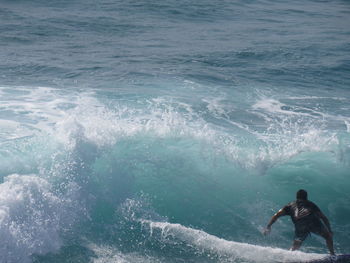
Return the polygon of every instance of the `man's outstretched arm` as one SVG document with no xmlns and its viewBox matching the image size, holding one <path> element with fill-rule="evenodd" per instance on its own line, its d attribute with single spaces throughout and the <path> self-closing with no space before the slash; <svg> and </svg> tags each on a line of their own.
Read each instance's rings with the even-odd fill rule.
<svg viewBox="0 0 350 263">
<path fill-rule="evenodd" d="M 282 209 L 284 208 L 280 209 L 277 213 L 273 215 L 268 224 L 266 228 L 263 232 L 264 235 L 266 235 L 270 233 L 272 224 L 275 223 L 276 220 L 280 217 L 286 215 L 284 209 Z"/>
</svg>

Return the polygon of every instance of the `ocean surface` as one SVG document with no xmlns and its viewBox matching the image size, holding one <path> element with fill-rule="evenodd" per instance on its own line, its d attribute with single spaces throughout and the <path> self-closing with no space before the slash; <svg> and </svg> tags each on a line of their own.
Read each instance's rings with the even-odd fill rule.
<svg viewBox="0 0 350 263">
<path fill-rule="evenodd" d="M 299 252 L 288 252 L 294 236 L 293 224 L 289 218 L 283 216 L 273 225 L 271 234 L 265 238 L 261 233 L 272 215 L 279 209 L 294 199 L 297 189 L 307 189 L 310 199 L 318 205 L 332 224 L 336 253 L 350 253 L 350 1 L 337 0 L 92 0 L 0 0 L 0 263 L 176 263 L 180 262 L 207 263 L 221 262 L 248 263 L 304 260 L 323 257 L 328 253 L 324 240 L 316 236 L 308 237 Z"/>
</svg>

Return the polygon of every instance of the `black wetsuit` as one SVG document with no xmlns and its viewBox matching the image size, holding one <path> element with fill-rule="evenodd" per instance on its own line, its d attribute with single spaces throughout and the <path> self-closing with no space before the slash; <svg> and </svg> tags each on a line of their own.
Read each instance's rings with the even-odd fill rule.
<svg viewBox="0 0 350 263">
<path fill-rule="evenodd" d="M 294 201 L 282 208 L 285 214 L 290 216 L 295 226 L 295 240 L 304 241 L 311 232 L 322 236 L 326 234 L 328 231 L 319 218 L 317 214 L 320 210 L 317 205 L 310 201 L 306 200 L 301 200 L 297 199 L 299 200 Z"/>
</svg>

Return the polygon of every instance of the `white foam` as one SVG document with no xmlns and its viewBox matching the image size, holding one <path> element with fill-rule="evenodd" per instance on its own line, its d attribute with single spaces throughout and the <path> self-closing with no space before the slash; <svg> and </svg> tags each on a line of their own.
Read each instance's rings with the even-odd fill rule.
<svg viewBox="0 0 350 263">
<path fill-rule="evenodd" d="M 6 98 L 2 100 L 4 109 L 9 110 L 21 117 L 21 124 L 14 122 L 6 122 L 2 127 L 6 126 L 6 130 L 3 134 L 8 139 L 30 135 L 42 131 L 56 139 L 68 148 L 73 150 L 79 140 L 86 140 L 99 147 L 114 145 L 118 140 L 140 134 L 162 137 L 186 137 L 204 141 L 214 146 L 219 154 L 223 154 L 245 168 L 270 167 L 276 163 L 285 161 L 301 152 L 310 151 L 326 151 L 330 149 L 332 144 L 337 143 L 335 135 L 324 134 L 318 122 L 323 114 L 312 110 L 297 112 L 285 109 L 286 105 L 275 99 L 263 98 L 254 104 L 251 111 L 247 110 L 249 114 L 254 114 L 265 120 L 264 127 L 257 129 L 254 124 L 250 125 L 230 118 L 228 114 L 233 107 L 224 104 L 223 97 L 203 99 L 207 104 L 207 110 L 215 117 L 220 118 L 255 137 L 246 139 L 246 136 L 241 137 L 230 130 L 225 130 L 207 121 L 189 104 L 169 98 L 158 97 L 151 100 L 141 100 L 130 103 L 121 101 L 109 101 L 116 104 L 108 107 L 98 100 L 93 91 L 85 92 L 69 91 L 47 88 L 22 88 L 23 94 L 16 99 Z M 298 122 L 300 117 L 309 118 L 316 122 Z M 2 91 L 9 97 L 9 91 Z"/>
<path fill-rule="evenodd" d="M 290 106 L 286 104 L 282 103 L 276 99 L 266 98 L 260 98 L 252 107 L 253 110 L 256 111 L 255 113 L 259 114 L 270 121 L 272 116 L 276 116 L 283 117 L 290 115 L 291 116 L 303 118 L 308 119 L 312 119 L 320 121 L 320 122 L 329 120 L 342 122 L 345 120 L 349 120 L 349 118 L 338 114 L 334 115 L 330 113 L 324 112 L 316 109 L 299 106 Z M 284 99 L 291 100 L 308 100 L 329 99 L 337 101 L 342 101 L 343 103 L 348 99 L 337 97 L 321 97 L 306 96 L 302 97 L 287 97 Z M 273 114 L 270 116 L 267 114 Z M 342 110 L 347 110 L 346 108 Z"/>
<path fill-rule="evenodd" d="M 20 124 L 17 122 L 9 120 L 1 120 L 0 118 L 0 129 L 6 128 L 10 128 L 14 129 L 18 127 Z"/>
<path fill-rule="evenodd" d="M 226 116 L 227 118 L 227 111 L 222 103 L 223 98 L 221 97 L 216 97 L 214 98 L 210 98 L 202 99 L 203 102 L 207 103 L 207 107 L 208 111 L 212 113 L 215 117 Z"/>
<path fill-rule="evenodd" d="M 153 257 L 144 255 L 140 255 L 137 253 L 123 253 L 119 251 L 115 248 L 111 246 L 102 245 L 90 244 L 89 243 L 89 248 L 94 252 L 96 256 L 93 260 L 94 263 L 151 263 L 164 262 L 157 259 Z"/>
<path fill-rule="evenodd" d="M 275 99 L 273 99 L 265 98 L 260 100 L 255 103 L 252 107 L 255 110 L 263 110 L 270 113 L 297 116 L 302 116 L 312 118 L 316 118 L 325 117 L 325 114 L 321 112 L 311 109 L 303 107 L 298 106 L 294 106 L 292 107 L 285 104 Z"/>
<path fill-rule="evenodd" d="M 160 137 L 182 137 L 193 138 L 207 142 L 216 148 L 219 154 L 223 154 L 244 168 L 257 169 L 263 173 L 270 167 L 279 162 L 285 161 L 301 152 L 310 151 L 324 151 L 331 150 L 332 145 L 337 144 L 336 135 L 324 134 L 322 129 L 314 123 L 300 123 L 289 118 L 290 114 L 299 118 L 299 113 L 280 109 L 284 104 L 274 100 L 263 100 L 255 105 L 254 114 L 261 115 L 268 125 L 261 131 L 243 123 L 232 121 L 227 117 L 227 121 L 254 136 L 251 141 L 252 145 L 246 143 L 248 141 L 205 121 L 201 116 L 192 109 L 191 105 L 180 102 L 172 102 L 171 99 L 155 98 L 145 104 L 117 105 L 109 109 L 90 94 L 82 94 L 79 98 L 75 100 L 76 107 L 65 112 L 64 116 L 55 124 L 53 133 L 66 145 L 73 148 L 77 139 L 87 140 L 100 147 L 114 144 L 119 140 L 126 137 L 131 137 L 141 133 L 143 137 L 148 134 Z M 218 115 L 225 116 L 226 108 L 220 104 L 220 99 L 210 101 L 208 110 Z M 263 108 L 274 114 L 278 112 L 287 117 L 277 119 L 259 111 Z M 309 117 L 308 113 L 300 113 Z"/>
<path fill-rule="evenodd" d="M 344 120 L 345 126 L 346 124 L 347 132 L 350 133 L 350 120 Z"/>
<path fill-rule="evenodd" d="M 73 219 L 72 212 L 68 210 L 67 203 L 71 202 L 63 199 L 52 192 L 50 184 L 46 180 L 34 175 L 22 175 L 14 174 L 6 177 L 4 183 L 0 184 L 0 248 L 1 262 L 12 263 L 22 263 L 31 262 L 30 257 L 34 254 L 43 254 L 50 252 L 57 251 L 61 245 L 60 233 L 63 225 L 68 228 Z"/>
<path fill-rule="evenodd" d="M 96 99 L 91 97 L 85 97 L 77 101 L 77 107 L 67 112 L 66 116 L 55 124 L 55 133 L 57 137 L 68 144 L 72 144 L 71 138 L 77 135 L 99 146 L 114 145 L 120 138 L 130 137 L 142 133 L 143 135 L 152 134 L 160 137 L 169 136 L 188 136 L 206 139 L 213 137 L 214 133 L 208 128 L 203 120 L 194 120 L 190 106 L 186 104 L 179 104 L 186 113 L 180 113 L 169 103 L 165 102 L 160 98 L 149 101 L 147 105 L 143 108 L 131 107 L 120 105 L 116 105 L 114 109 L 108 109 Z"/>
<path fill-rule="evenodd" d="M 289 251 L 277 248 L 266 247 L 244 243 L 240 243 L 238 242 L 225 240 L 209 234 L 203 231 L 183 226 L 179 224 L 174 224 L 166 222 L 155 222 L 147 220 L 141 220 L 141 224 L 146 224 L 150 227 L 151 231 L 158 229 L 160 230 L 164 239 L 171 238 L 176 238 L 189 244 L 196 247 L 197 249 L 228 256 L 233 260 L 249 260 L 249 262 L 264 262 L 268 263 L 277 262 L 294 262 L 300 260 L 306 260 L 319 259 L 325 256 L 325 255 L 310 253 L 305 253 L 298 251 Z"/>
</svg>

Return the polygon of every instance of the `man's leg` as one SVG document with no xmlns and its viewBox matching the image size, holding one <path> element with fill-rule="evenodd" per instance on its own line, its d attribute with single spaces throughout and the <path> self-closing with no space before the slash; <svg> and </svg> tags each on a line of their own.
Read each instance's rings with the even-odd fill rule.
<svg viewBox="0 0 350 263">
<path fill-rule="evenodd" d="M 334 251 L 333 242 L 333 238 L 331 233 L 327 231 L 327 232 L 321 234 L 322 237 L 325 238 L 327 246 L 331 255 L 335 255 Z"/>
<path fill-rule="evenodd" d="M 298 224 L 300 225 L 295 225 L 295 234 L 293 243 L 291 248 L 289 249 L 292 251 L 298 250 L 301 246 L 303 242 L 307 237 L 310 233 L 308 228 L 304 225 L 302 225 Z"/>
<path fill-rule="evenodd" d="M 293 241 L 293 244 L 291 248 L 289 249 L 292 251 L 298 250 L 300 247 L 302 243 L 302 241 L 297 239 Z"/>
</svg>

